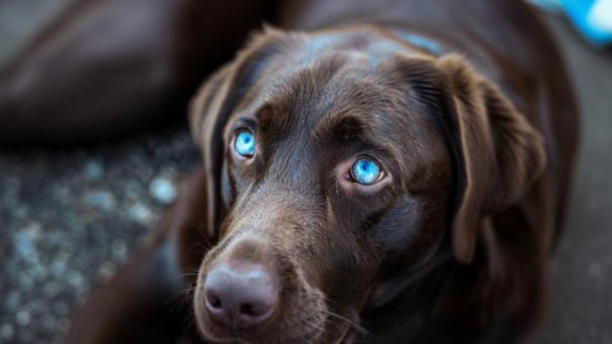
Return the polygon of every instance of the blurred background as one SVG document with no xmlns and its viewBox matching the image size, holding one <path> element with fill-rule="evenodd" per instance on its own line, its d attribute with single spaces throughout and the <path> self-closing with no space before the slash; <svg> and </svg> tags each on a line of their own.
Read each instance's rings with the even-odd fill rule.
<svg viewBox="0 0 612 344">
<path fill-rule="evenodd" d="M 180 178 L 198 163 L 198 156 L 185 124 L 178 127 L 113 143 L 66 150 L 9 150 L 0 148 L 0 343 L 63 343 L 72 311 L 83 301 L 89 290 L 99 282 L 110 277 L 144 238 L 176 196 L 176 188 Z M 530 343 L 551 344 L 612 344 L 612 134 L 612 50 L 595 48 L 584 40 L 562 15 L 543 14 L 558 40 L 566 57 L 582 110 L 583 130 L 578 169 L 569 219 L 561 245 L 553 258 L 550 285 L 550 304 L 543 326 Z M 0 0 L 0 69 L 42 25 L 61 10 L 67 0 Z"/>
</svg>

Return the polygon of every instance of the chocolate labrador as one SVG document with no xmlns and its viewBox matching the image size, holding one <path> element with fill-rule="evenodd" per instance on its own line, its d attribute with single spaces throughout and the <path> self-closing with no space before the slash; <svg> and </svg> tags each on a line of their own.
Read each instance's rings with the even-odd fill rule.
<svg viewBox="0 0 612 344">
<path fill-rule="evenodd" d="M 120 103 L 138 110 L 120 121 L 131 129 L 156 102 L 179 101 L 191 82 L 172 84 L 186 73 L 201 76 L 224 53 L 210 44 L 218 39 L 231 48 L 253 24 L 264 18 L 293 32 L 267 27 L 251 37 L 239 54 L 208 77 L 191 102 L 189 119 L 193 137 L 202 153 L 203 165 L 185 185 L 181 197 L 146 245 L 113 279 L 95 292 L 73 323 L 70 340 L 79 343 L 517 343 L 535 327 L 545 297 L 547 260 L 562 227 L 575 158 L 578 115 L 570 83 L 559 52 L 546 28 L 526 4 L 519 1 L 323 1 L 210 4 L 212 13 L 184 10 L 201 4 L 156 1 L 157 6 L 182 7 L 156 15 L 168 21 L 191 16 L 170 31 L 190 43 L 170 53 L 190 57 L 156 64 L 162 71 L 159 81 L 139 80 L 155 93 L 138 86 L 99 97 L 115 117 L 103 113 L 91 121 L 118 121 Z M 23 135 L 55 141 L 83 139 L 59 134 L 94 125 L 75 116 L 62 116 L 53 135 L 27 125 L 18 126 Z M 160 50 L 151 59 L 168 54 L 155 42 L 141 43 Z M 199 43 L 187 28 L 206 35 Z M 88 134 L 107 138 L 109 131 L 99 130 Z M 199 22 L 193 18 L 213 18 L 215 24 Z M 145 38 L 150 32 L 135 32 Z M 77 103 L 75 109 L 90 105 Z"/>
</svg>

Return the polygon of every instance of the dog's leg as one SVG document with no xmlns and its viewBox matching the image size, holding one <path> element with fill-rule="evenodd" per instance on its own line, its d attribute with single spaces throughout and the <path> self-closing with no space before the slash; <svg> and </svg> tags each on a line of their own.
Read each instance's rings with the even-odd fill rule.
<svg viewBox="0 0 612 344">
<path fill-rule="evenodd" d="M 202 217 L 206 210 L 205 173 L 201 168 L 185 184 L 184 191 L 177 203 L 164 218 L 146 247 L 138 253 L 107 283 L 103 285 L 94 292 L 74 319 L 69 337 L 69 343 L 80 344 L 125 343 L 172 343 L 180 339 L 194 337 L 195 327 L 192 323 L 191 288 L 195 281 L 199 264 L 212 244 L 205 229 L 206 219 Z"/>
<path fill-rule="evenodd" d="M 121 137 L 128 133 L 184 118 L 187 100 L 206 74 L 231 57 L 250 31 L 273 13 L 275 0 L 244 1 L 240 0 L 209 1 L 191 0 L 77 0 L 43 30 L 6 68 L 0 70 L 0 144 L 22 145 L 39 143 L 61 145 Z"/>
</svg>

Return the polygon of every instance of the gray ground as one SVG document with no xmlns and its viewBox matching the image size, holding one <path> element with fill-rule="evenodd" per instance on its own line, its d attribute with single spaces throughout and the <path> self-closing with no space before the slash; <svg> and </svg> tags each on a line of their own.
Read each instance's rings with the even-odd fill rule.
<svg viewBox="0 0 612 344">
<path fill-rule="evenodd" d="M 583 126 L 578 172 L 571 207 L 569 219 L 561 245 L 553 260 L 550 288 L 551 299 L 546 324 L 534 343 L 612 344 L 612 134 L 612 51 L 598 52 L 588 48 L 563 21 L 552 18 L 548 21 L 556 33 L 566 55 L 581 105 Z"/>
<path fill-rule="evenodd" d="M 0 151 L 0 320 L 0 343 L 62 343 L 72 311 L 95 283 L 109 277 L 143 239 L 174 195 L 172 185 L 199 161 L 185 127 L 161 133 L 132 139 L 117 144 L 64 151 Z M 531 343 L 612 344 L 612 258 L 612 137 L 609 133 L 612 125 L 612 52 L 593 51 L 583 43 L 562 19 L 548 18 L 564 48 L 580 98 L 583 115 L 583 139 L 577 179 L 569 221 L 561 247 L 553 260 L 550 307 L 543 327 Z M 0 5 L 0 63 L 14 53 L 16 43 L 33 34 L 35 26 L 54 12 L 62 1 L 4 0 Z"/>
</svg>

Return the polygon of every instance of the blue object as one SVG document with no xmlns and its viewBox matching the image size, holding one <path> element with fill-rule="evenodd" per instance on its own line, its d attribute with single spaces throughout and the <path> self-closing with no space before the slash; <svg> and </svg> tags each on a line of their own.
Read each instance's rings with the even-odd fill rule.
<svg viewBox="0 0 612 344">
<path fill-rule="evenodd" d="M 566 14 L 583 35 L 593 44 L 601 46 L 612 43 L 612 30 L 610 29 L 611 23 L 608 22 L 606 26 L 593 20 L 598 9 L 595 5 L 598 2 L 611 0 L 561 0 L 561 3 L 565 10 Z M 606 16 L 610 18 L 611 14 L 609 12 Z"/>
<path fill-rule="evenodd" d="M 443 51 L 442 47 L 437 43 L 433 40 L 419 34 L 403 31 L 405 30 L 395 30 L 394 32 L 396 35 L 410 44 L 429 52 L 430 53 L 437 56 L 442 55 Z"/>
<path fill-rule="evenodd" d="M 572 23 L 585 38 L 590 43 L 597 46 L 604 46 L 612 44 L 612 0 L 529 0 L 534 4 L 552 13 L 565 13 Z"/>
<path fill-rule="evenodd" d="M 377 162 L 370 159 L 364 158 L 358 160 L 352 165 L 351 169 L 351 173 L 354 180 L 359 183 L 365 185 L 370 185 L 376 182 L 379 178 L 381 174 L 381 169 Z"/>
<path fill-rule="evenodd" d="M 252 157 L 254 153 L 255 149 L 255 145 L 254 134 L 246 130 L 244 130 L 239 132 L 235 139 L 234 144 L 234 150 L 240 155 L 246 157 Z"/>
<path fill-rule="evenodd" d="M 422 36 L 414 34 L 407 34 L 402 36 L 407 42 L 413 45 L 421 48 L 429 52 L 434 55 L 442 55 L 442 49 L 437 43 Z"/>
</svg>

